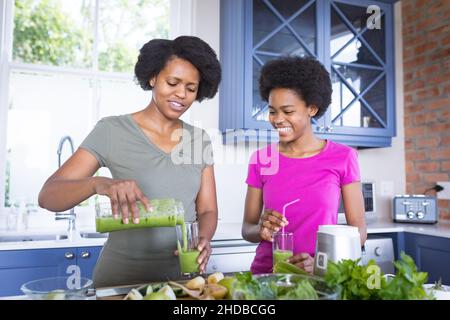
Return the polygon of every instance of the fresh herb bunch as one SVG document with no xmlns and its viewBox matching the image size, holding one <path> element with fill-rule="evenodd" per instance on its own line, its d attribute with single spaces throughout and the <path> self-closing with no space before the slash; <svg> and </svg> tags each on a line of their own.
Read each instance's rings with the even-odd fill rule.
<svg viewBox="0 0 450 320">
<path fill-rule="evenodd" d="M 425 292 L 423 285 L 427 280 L 428 276 L 427 272 L 418 272 L 413 259 L 402 251 L 400 260 L 393 262 L 397 271 L 395 277 L 388 282 L 373 259 L 366 266 L 358 265 L 360 259 L 356 260 L 342 260 L 337 263 L 329 262 L 325 277 L 325 281 L 330 285 L 340 285 L 342 289 L 341 298 L 351 300 L 361 299 L 364 300 L 417 300 L 430 299 L 433 297 Z"/>
<path fill-rule="evenodd" d="M 233 288 L 233 298 L 240 300 L 271 300 L 275 299 L 282 300 L 289 300 L 293 299 L 300 300 L 315 300 L 319 299 L 318 293 L 308 278 L 290 278 L 290 275 L 275 275 L 262 279 L 263 278 L 257 279 L 249 272 L 235 273 L 236 281 Z M 288 285 L 285 285 L 291 281 L 293 282 Z"/>
<path fill-rule="evenodd" d="M 359 265 L 360 259 L 354 260 L 345 259 L 335 263 L 330 260 L 325 276 L 325 280 L 329 285 L 334 286 L 338 285 L 342 287 L 341 299 L 348 300 L 357 300 L 355 299 L 372 300 L 379 299 L 378 293 L 378 289 L 386 285 L 386 280 L 379 274 L 374 274 L 378 267 L 373 259 L 365 266 Z M 379 280 L 379 285 L 375 282 Z M 378 279 L 374 278 L 378 275 Z"/>
<path fill-rule="evenodd" d="M 275 287 L 277 299 L 284 300 L 318 300 L 319 296 L 311 283 L 306 279 L 302 279 L 297 282 L 295 287 L 291 288 L 282 286 L 277 286 Z"/>
<path fill-rule="evenodd" d="M 386 286 L 381 288 L 379 292 L 380 299 L 401 300 L 420 300 L 433 298 L 426 293 L 423 286 L 426 282 L 428 278 L 428 274 L 425 272 L 418 272 L 413 259 L 402 251 L 401 256 L 401 260 L 394 262 L 397 271 L 395 276 L 392 280 L 388 282 Z"/>
<path fill-rule="evenodd" d="M 244 272 L 240 273 L 236 273 L 235 276 L 237 280 L 234 287 L 234 297 L 240 300 L 272 300 L 276 298 L 275 292 L 268 282 L 260 282 L 254 278 L 251 272 Z"/>
</svg>

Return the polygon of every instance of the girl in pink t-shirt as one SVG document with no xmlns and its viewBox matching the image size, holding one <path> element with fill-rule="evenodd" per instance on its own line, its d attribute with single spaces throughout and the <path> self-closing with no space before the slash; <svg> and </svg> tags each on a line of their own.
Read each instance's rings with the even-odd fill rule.
<svg viewBox="0 0 450 320">
<path fill-rule="evenodd" d="M 312 131 L 311 118 L 318 119 L 325 113 L 331 101 L 331 84 L 328 72 L 318 61 L 311 58 L 291 57 L 283 57 L 268 62 L 261 70 L 260 83 L 260 93 L 263 100 L 269 103 L 269 120 L 279 134 L 279 141 L 255 152 L 250 159 L 246 183 L 248 184 L 242 233 L 245 239 L 252 242 L 260 242 L 250 271 L 255 274 L 272 272 L 272 234 L 284 227 L 286 232 L 292 232 L 294 240 L 294 255 L 288 261 L 294 264 L 312 274 L 318 225 L 336 224 L 340 197 L 342 192 L 347 224 L 359 227 L 362 245 L 367 237 L 364 215 L 364 206 L 360 183 L 360 176 L 356 150 L 349 147 L 316 137 Z M 299 200 L 286 208 L 285 217 L 281 213 L 284 205 L 297 199 Z"/>
</svg>

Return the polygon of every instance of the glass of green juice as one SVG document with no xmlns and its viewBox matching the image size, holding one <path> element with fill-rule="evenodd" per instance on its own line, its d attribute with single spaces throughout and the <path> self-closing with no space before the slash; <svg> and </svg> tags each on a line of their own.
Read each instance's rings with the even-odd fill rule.
<svg viewBox="0 0 450 320">
<path fill-rule="evenodd" d="M 273 265 L 280 261 L 285 261 L 293 255 L 293 232 L 275 232 L 273 235 L 272 253 L 273 255 Z"/>
<path fill-rule="evenodd" d="M 199 241 L 199 233 L 198 222 L 185 222 L 180 225 L 176 225 L 177 240 L 177 244 L 181 275 L 191 277 L 199 273 L 199 265 L 197 259 L 200 253 L 197 248 Z"/>
</svg>

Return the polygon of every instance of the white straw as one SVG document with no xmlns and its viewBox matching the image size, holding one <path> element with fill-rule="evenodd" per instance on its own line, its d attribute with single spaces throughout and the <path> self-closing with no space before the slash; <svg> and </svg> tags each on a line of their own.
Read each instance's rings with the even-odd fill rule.
<svg viewBox="0 0 450 320">
<path fill-rule="evenodd" d="M 295 200 L 288 203 L 283 206 L 282 213 L 283 217 L 285 217 L 286 208 L 290 205 L 295 203 L 301 200 L 299 198 Z M 283 234 L 285 230 L 284 231 L 285 227 L 283 225 L 282 230 Z"/>
</svg>

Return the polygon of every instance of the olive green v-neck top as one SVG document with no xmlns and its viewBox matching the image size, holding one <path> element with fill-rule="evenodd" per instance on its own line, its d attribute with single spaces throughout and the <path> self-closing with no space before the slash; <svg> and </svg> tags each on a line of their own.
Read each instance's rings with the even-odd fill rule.
<svg viewBox="0 0 450 320">
<path fill-rule="evenodd" d="M 135 180 L 143 192 L 149 199 L 166 198 L 173 198 L 181 200 L 184 206 L 186 221 L 196 221 L 195 203 L 200 187 L 202 170 L 205 166 L 213 164 L 212 146 L 208 135 L 204 130 L 182 122 L 183 130 L 181 142 L 168 154 L 152 143 L 130 114 L 103 118 L 96 125 L 80 146 L 95 156 L 101 166 L 109 169 L 114 179 Z M 174 254 L 176 247 L 176 233 L 174 227 L 138 229 L 110 232 L 94 271 L 93 279 L 95 288 L 101 287 L 141 283 L 151 281 L 164 281 L 168 279 L 178 279 L 180 275 L 178 258 Z"/>
</svg>

